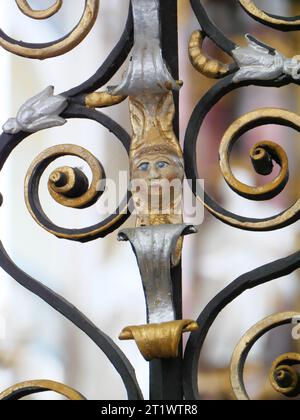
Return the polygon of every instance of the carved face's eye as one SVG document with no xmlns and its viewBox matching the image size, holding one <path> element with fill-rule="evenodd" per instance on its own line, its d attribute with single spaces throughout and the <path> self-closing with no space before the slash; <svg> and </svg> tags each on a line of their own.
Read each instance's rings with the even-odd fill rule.
<svg viewBox="0 0 300 420">
<path fill-rule="evenodd" d="M 140 164 L 138 168 L 140 170 L 145 172 L 149 170 L 149 164 L 148 162 L 144 162 Z"/>
<path fill-rule="evenodd" d="M 156 163 L 157 170 L 158 169 L 162 169 L 166 168 L 169 164 L 167 162 L 163 161 L 160 161 Z"/>
</svg>

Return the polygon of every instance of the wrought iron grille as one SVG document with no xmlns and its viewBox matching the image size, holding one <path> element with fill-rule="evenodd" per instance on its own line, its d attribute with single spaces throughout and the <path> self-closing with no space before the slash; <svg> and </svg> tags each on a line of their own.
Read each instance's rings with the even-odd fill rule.
<svg viewBox="0 0 300 420">
<path fill-rule="evenodd" d="M 107 58 L 91 78 L 68 91 L 55 96 L 53 87 L 48 87 L 21 106 L 17 116 L 4 123 L 0 143 L 0 164 L 2 168 L 16 147 L 25 139 L 38 131 L 65 124 L 71 119 L 85 119 L 94 121 L 111 131 L 122 144 L 129 156 L 131 181 L 144 176 L 161 181 L 168 177 L 179 180 L 182 187 L 184 171 L 194 194 L 214 217 L 233 228 L 260 232 L 281 229 L 298 222 L 300 211 L 300 199 L 280 214 L 264 219 L 247 218 L 227 211 L 203 190 L 198 180 L 197 157 L 198 134 L 209 112 L 228 94 L 245 86 L 280 87 L 292 84 L 298 87 L 300 78 L 300 57 L 289 58 L 250 35 L 246 35 L 247 46 L 240 46 L 224 35 L 210 18 L 202 0 L 189 0 L 201 29 L 192 33 L 188 47 L 190 62 L 198 72 L 217 81 L 199 101 L 191 115 L 185 135 L 183 152 L 179 144 L 179 93 L 182 83 L 179 79 L 178 58 L 178 5 L 176 0 L 132 0 L 123 34 Z M 235 280 L 210 302 L 195 321 L 182 319 L 182 295 L 181 254 L 184 235 L 193 234 L 198 229 L 183 222 L 181 189 L 171 200 L 172 206 L 168 211 L 159 203 L 155 213 L 144 202 L 145 196 L 130 183 L 129 192 L 114 214 L 92 226 L 80 229 L 67 229 L 52 222 L 45 213 L 39 200 L 39 184 L 45 169 L 60 156 L 76 156 L 87 162 L 93 174 L 90 182 L 79 168 L 61 167 L 52 172 L 48 181 L 49 192 L 55 201 L 66 207 L 84 209 L 101 200 L 105 182 L 105 171 L 98 159 L 82 147 L 64 144 L 47 149 L 33 160 L 25 180 L 25 199 L 28 210 L 39 226 L 59 238 L 83 243 L 105 237 L 122 226 L 134 210 L 136 214 L 136 227 L 120 231 L 119 240 L 130 241 L 138 262 L 146 299 L 147 321 L 145 325 L 124 327 L 119 339 L 134 340 L 150 367 L 150 400 L 201 400 L 198 388 L 198 362 L 203 345 L 213 323 L 224 308 L 246 291 L 296 271 L 300 265 L 299 252 L 245 274 Z M 261 141 L 252 148 L 250 155 L 255 171 L 261 175 L 272 175 L 275 163 L 280 166 L 280 173 L 264 186 L 255 187 L 244 184 L 235 177 L 230 164 L 231 151 L 238 138 L 250 130 L 266 124 L 278 124 L 300 131 L 300 116 L 290 111 L 273 107 L 253 111 L 239 118 L 228 128 L 220 143 L 220 170 L 229 187 L 237 194 L 249 200 L 270 200 L 283 191 L 289 180 L 288 156 L 281 146 L 270 141 Z M 131 400 L 143 399 L 133 366 L 115 342 L 69 302 L 19 268 L 0 244 L 0 266 L 17 282 L 61 314 L 89 337 L 107 357 L 121 377 Z M 66 53 L 74 48 L 88 35 L 98 16 L 99 0 L 86 0 L 83 16 L 77 26 L 64 38 L 46 44 L 32 44 L 15 40 L 0 30 L 0 45 L 10 53 L 31 59 L 49 59 Z M 299 320 L 298 312 L 285 312 L 271 316 L 256 325 L 242 338 L 233 355 L 231 367 L 231 382 L 236 399 L 249 399 L 243 377 L 246 359 L 256 341 L 271 329 Z M 300 395 L 300 383 L 297 367 L 300 362 L 299 353 L 288 353 L 274 361 L 270 375 L 272 386 L 283 396 L 294 397 Z M 70 399 L 86 399 L 83 395 L 66 385 L 50 381 L 32 380 L 11 387 L 0 395 L 1 399 L 19 399 L 37 392 L 52 390 Z M 300 16 L 288 17 L 276 16 L 260 10 L 253 0 L 235 0 L 251 18 L 278 31 L 300 31 Z M 128 98 L 133 135 L 129 134 L 114 120 L 97 109 L 117 105 Z M 21 12 L 33 19 L 46 19 L 57 13 L 64 4 L 59 0 L 46 10 L 33 10 L 27 0 L 15 0 Z M 207 37 L 230 58 L 228 64 L 207 56 L 204 43 Z M 119 85 L 104 89 L 131 53 L 129 67 Z M 184 332 L 191 332 L 184 351 L 181 338 Z M 157 175 L 148 175 L 155 170 Z"/>
</svg>

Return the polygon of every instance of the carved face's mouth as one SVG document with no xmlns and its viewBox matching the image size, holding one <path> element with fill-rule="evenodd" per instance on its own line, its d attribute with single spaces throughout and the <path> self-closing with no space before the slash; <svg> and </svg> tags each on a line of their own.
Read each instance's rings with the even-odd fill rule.
<svg viewBox="0 0 300 420">
<path fill-rule="evenodd" d="M 156 188 L 161 188 L 163 187 L 163 183 L 162 180 L 154 180 L 152 179 L 149 183 L 149 185 L 150 187 L 155 189 Z"/>
</svg>

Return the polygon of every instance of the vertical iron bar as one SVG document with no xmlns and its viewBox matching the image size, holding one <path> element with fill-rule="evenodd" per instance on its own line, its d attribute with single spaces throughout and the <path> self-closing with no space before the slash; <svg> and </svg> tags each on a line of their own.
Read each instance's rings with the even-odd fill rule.
<svg viewBox="0 0 300 420">
<path fill-rule="evenodd" d="M 150 400 L 183 400 L 182 359 L 182 344 L 180 344 L 179 355 L 177 359 L 158 359 L 150 362 Z M 163 56 L 173 77 L 177 80 L 179 77 L 178 52 L 178 31 L 177 0 L 160 0 L 160 7 L 161 33 L 161 41 Z M 173 294 L 177 319 L 182 319 L 182 269 L 181 264 L 172 270 Z M 176 114 L 174 122 L 174 129 L 175 133 L 179 138 L 179 94 L 175 91 L 174 96 L 176 110 Z"/>
<path fill-rule="evenodd" d="M 177 0 L 160 0 L 160 10 L 161 32 L 161 44 L 163 57 L 174 79 L 177 80 L 179 79 L 179 70 L 178 47 L 178 11 Z M 178 139 L 179 137 L 179 92 L 174 92 L 174 98 L 176 110 L 176 115 L 174 121 L 174 131 Z"/>
</svg>

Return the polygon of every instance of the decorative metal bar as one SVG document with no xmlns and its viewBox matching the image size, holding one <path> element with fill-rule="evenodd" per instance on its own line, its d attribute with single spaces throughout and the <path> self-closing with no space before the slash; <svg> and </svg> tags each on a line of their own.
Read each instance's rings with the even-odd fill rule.
<svg viewBox="0 0 300 420">
<path fill-rule="evenodd" d="M 185 225 L 164 225 L 141 227 L 137 229 L 125 229 L 119 233 L 119 240 L 126 241 L 130 241 L 138 261 L 145 293 L 147 308 L 147 321 L 154 324 L 176 320 L 176 316 L 172 296 L 172 287 L 170 273 L 172 252 L 173 254 L 180 236 L 196 232 L 194 227 Z"/>
<path fill-rule="evenodd" d="M 119 86 L 109 88 L 110 93 L 114 95 L 125 95 L 136 96 L 146 93 L 157 94 L 161 94 L 173 89 L 177 90 L 179 87 L 168 70 L 163 60 L 160 39 L 160 0 L 132 0 L 134 27 L 134 45 L 129 67 L 123 81 Z"/>
</svg>

